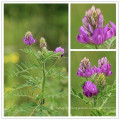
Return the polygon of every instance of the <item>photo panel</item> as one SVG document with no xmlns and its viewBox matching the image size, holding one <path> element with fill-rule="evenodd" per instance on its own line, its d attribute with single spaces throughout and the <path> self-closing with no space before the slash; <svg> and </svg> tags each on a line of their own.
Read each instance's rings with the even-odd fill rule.
<svg viewBox="0 0 120 120">
<path fill-rule="evenodd" d="M 71 54 L 71 116 L 116 116 L 116 52 L 114 51 L 72 51 Z"/>
<path fill-rule="evenodd" d="M 44 116 L 68 116 L 68 4 L 38 4 L 40 3 L 34 4 L 11 4 L 6 4 L 5 2 L 4 7 L 4 74 L 5 72 L 4 79 L 4 116 L 7 117 L 9 116 L 14 117 L 23 116 L 21 117 L 28 116 L 26 117 L 35 116 L 41 117 Z"/>
<path fill-rule="evenodd" d="M 91 4 L 85 3 L 76 3 L 78 4 L 73 3 L 72 5 L 71 3 L 71 36 L 71 49 L 116 49 L 116 3 L 109 3 L 111 4 L 105 3 L 98 3 L 100 4 L 94 3 L 89 3 Z"/>
</svg>

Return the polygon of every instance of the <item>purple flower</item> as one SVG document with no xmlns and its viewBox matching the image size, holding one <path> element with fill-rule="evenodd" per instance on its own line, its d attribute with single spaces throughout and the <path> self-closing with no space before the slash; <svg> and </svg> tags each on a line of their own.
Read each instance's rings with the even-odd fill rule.
<svg viewBox="0 0 120 120">
<path fill-rule="evenodd" d="M 85 82 L 85 86 L 84 84 L 82 88 L 83 88 L 83 93 L 86 97 L 90 97 L 95 96 L 98 94 L 98 90 L 95 84 L 90 81 L 86 81 L 88 82 Z"/>
<path fill-rule="evenodd" d="M 114 32 L 114 37 L 116 34 L 116 25 L 112 22 L 110 20 L 110 23 Z"/>
<path fill-rule="evenodd" d="M 79 29 L 80 34 L 77 35 L 77 38 L 78 42 L 85 43 L 90 43 L 90 41 L 89 36 L 87 32 L 82 25 Z"/>
<path fill-rule="evenodd" d="M 35 43 L 36 41 L 33 37 L 31 32 L 29 30 L 25 35 L 24 39 L 23 37 L 23 42 L 27 45 L 31 45 Z"/>
<path fill-rule="evenodd" d="M 79 67 L 77 72 L 77 76 L 82 77 L 90 77 L 92 75 L 92 71 L 90 67 L 90 63 L 91 64 L 89 60 L 89 58 L 88 60 L 85 56 L 81 61 L 80 63 L 80 67 Z"/>
<path fill-rule="evenodd" d="M 92 41 L 94 44 L 98 44 L 98 45 L 103 43 L 104 41 L 104 29 L 102 28 L 96 28 L 93 33 L 92 40 Z"/>
<path fill-rule="evenodd" d="M 64 54 L 64 49 L 60 47 L 57 47 L 54 52 L 56 53 L 61 52 L 61 58 Z"/>
<path fill-rule="evenodd" d="M 104 57 L 98 60 L 98 67 L 99 71 L 97 72 L 101 73 L 105 73 L 106 76 L 112 75 L 111 66 L 108 60 L 107 61 L 107 57 Z"/>
</svg>

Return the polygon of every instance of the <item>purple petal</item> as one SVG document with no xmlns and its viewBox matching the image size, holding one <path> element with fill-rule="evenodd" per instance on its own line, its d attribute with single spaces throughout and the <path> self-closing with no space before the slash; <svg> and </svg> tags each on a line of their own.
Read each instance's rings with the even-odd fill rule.
<svg viewBox="0 0 120 120">
<path fill-rule="evenodd" d="M 77 40 L 79 38 L 79 40 L 82 41 L 82 44 L 84 40 L 84 43 L 90 43 L 90 41 L 89 36 L 87 32 L 83 26 L 82 25 L 79 29 L 80 35 L 79 37 L 77 36 Z"/>
<path fill-rule="evenodd" d="M 102 44 L 104 41 L 104 29 L 102 28 L 96 28 L 93 33 L 92 40 L 93 43 L 96 44 Z"/>
<path fill-rule="evenodd" d="M 110 23 L 114 32 L 114 37 L 116 34 L 116 25 L 112 22 L 110 20 Z"/>
</svg>

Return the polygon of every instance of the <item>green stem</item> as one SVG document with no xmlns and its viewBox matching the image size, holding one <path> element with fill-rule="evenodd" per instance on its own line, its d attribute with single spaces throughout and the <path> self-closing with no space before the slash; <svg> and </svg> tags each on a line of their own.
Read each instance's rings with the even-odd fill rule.
<svg viewBox="0 0 120 120">
<path fill-rule="evenodd" d="M 98 49 L 96 44 L 95 47 L 97 49 Z"/>
<path fill-rule="evenodd" d="M 94 108 L 96 105 L 96 97 L 93 98 Z"/>
<path fill-rule="evenodd" d="M 44 92 L 45 80 L 45 63 L 43 63 L 43 74 L 42 87 L 42 94 Z"/>
<path fill-rule="evenodd" d="M 45 63 L 43 63 L 43 75 L 42 84 L 41 97 L 41 105 L 43 103 L 44 99 L 43 97 L 45 84 Z"/>
</svg>

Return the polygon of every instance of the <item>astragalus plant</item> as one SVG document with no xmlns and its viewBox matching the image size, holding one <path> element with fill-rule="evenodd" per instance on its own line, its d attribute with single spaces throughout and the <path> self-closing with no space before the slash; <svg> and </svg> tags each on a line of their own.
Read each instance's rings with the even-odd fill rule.
<svg viewBox="0 0 120 120">
<path fill-rule="evenodd" d="M 20 50 L 23 52 L 31 56 L 32 60 L 31 62 L 29 57 L 29 62 L 27 61 L 16 65 L 15 69 L 12 68 L 7 74 L 8 78 L 10 79 L 14 77 L 14 78 L 24 80 L 23 84 L 17 85 L 15 86 L 5 93 L 5 101 L 6 99 L 9 103 L 9 97 L 13 97 L 13 99 L 18 98 L 13 104 L 8 107 L 6 105 L 5 110 L 5 116 L 56 116 L 67 115 L 62 113 L 59 107 L 66 107 L 67 109 L 67 105 L 65 102 L 61 103 L 59 103 L 60 100 L 63 101 L 65 96 L 67 99 L 67 73 L 65 67 L 60 67 L 60 65 L 58 65 L 58 61 L 62 61 L 65 58 L 64 53 L 64 49 L 61 47 L 57 47 L 54 51 L 50 51 L 48 50 L 46 40 L 42 37 L 39 42 L 38 50 L 34 49 L 33 45 L 36 44 L 36 40 L 33 37 L 32 32 L 28 31 L 23 39 L 23 43 L 24 42 L 26 47 Z M 58 101 L 56 100 L 59 99 Z M 62 104 L 63 106 L 60 105 Z"/>
</svg>

